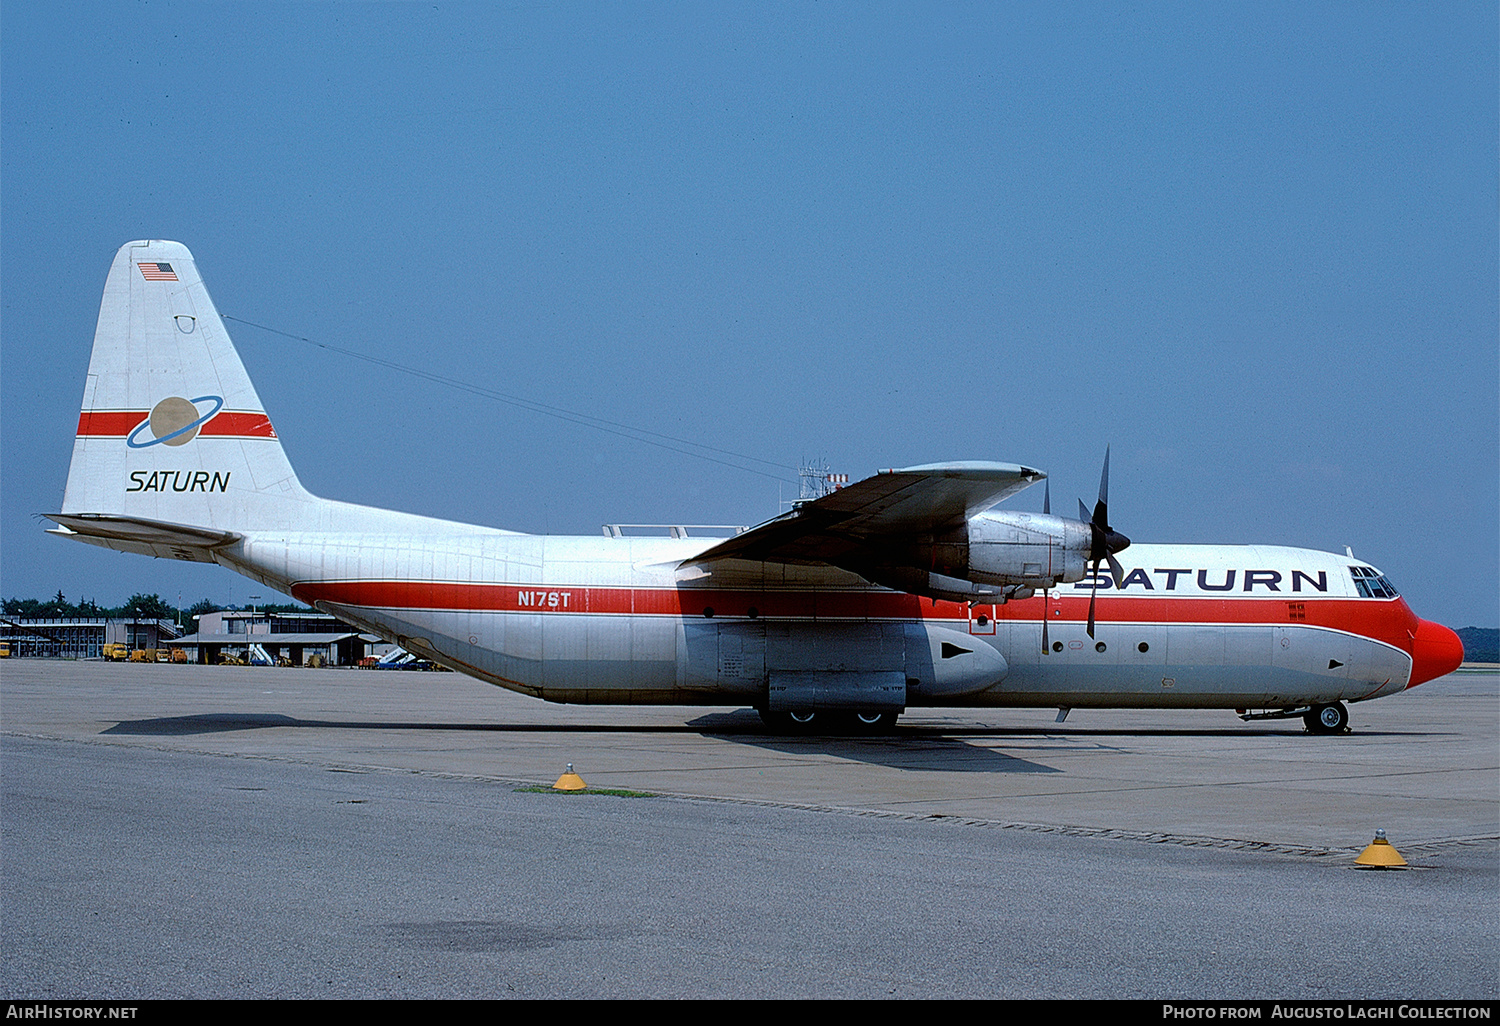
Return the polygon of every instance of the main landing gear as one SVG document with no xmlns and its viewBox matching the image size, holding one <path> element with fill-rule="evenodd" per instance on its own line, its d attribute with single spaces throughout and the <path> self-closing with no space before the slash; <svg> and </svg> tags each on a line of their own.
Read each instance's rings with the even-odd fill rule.
<svg viewBox="0 0 1500 1026">
<path fill-rule="evenodd" d="M 894 711 L 835 712 L 823 710 L 772 712 L 761 709 L 760 714 L 767 726 L 779 733 L 798 734 L 878 734 L 891 732 L 899 714 Z"/>
<path fill-rule="evenodd" d="M 1340 734 L 1348 732 L 1348 711 L 1342 703 L 1315 706 L 1302 717 L 1308 732 L 1316 734 Z"/>
</svg>

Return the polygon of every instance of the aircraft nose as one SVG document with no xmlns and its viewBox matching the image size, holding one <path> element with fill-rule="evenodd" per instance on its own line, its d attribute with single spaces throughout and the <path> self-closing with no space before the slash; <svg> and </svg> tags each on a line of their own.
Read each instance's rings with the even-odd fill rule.
<svg viewBox="0 0 1500 1026">
<path fill-rule="evenodd" d="M 1459 667 L 1464 657 L 1464 649 L 1461 639 L 1451 629 L 1431 621 L 1420 620 L 1413 644 L 1412 653 L 1413 664 L 1409 687 L 1446 675 Z"/>
</svg>

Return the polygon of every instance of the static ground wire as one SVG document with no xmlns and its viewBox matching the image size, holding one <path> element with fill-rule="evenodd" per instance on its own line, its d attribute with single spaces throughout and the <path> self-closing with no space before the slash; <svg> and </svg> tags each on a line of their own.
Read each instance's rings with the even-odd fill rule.
<svg viewBox="0 0 1500 1026">
<path fill-rule="evenodd" d="M 478 385 L 356 351 L 229 315 L 221 315 L 222 319 L 238 323 L 312 345 L 334 353 L 444 385 L 521 409 L 573 423 L 744 472 L 787 483 L 797 482 L 783 474 L 773 474 L 713 457 L 710 453 L 785 470 L 785 466 L 764 459 L 589 415 L 501 392 Z"/>
</svg>

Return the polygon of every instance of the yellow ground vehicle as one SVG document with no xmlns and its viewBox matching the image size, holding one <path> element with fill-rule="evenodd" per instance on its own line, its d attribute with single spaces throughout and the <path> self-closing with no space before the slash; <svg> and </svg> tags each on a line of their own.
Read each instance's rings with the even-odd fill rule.
<svg viewBox="0 0 1500 1026">
<path fill-rule="evenodd" d="M 6 658 L 10 657 L 11 653 L 10 645 L 9 641 L 0 641 L 0 658 Z"/>
<path fill-rule="evenodd" d="M 128 659 L 130 654 L 129 648 L 127 644 L 116 642 L 111 642 L 103 645 L 101 653 L 104 659 L 111 661 L 124 661 Z"/>
</svg>

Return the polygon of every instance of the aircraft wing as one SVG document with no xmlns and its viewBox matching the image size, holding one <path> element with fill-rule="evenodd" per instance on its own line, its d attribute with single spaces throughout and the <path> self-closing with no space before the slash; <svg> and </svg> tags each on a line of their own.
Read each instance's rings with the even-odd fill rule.
<svg viewBox="0 0 1500 1026">
<path fill-rule="evenodd" d="M 954 462 L 885 470 L 818 499 L 801 503 L 791 511 L 711 547 L 683 565 L 701 565 L 723 559 L 737 559 L 804 564 L 842 565 L 846 556 L 879 543 L 883 539 L 934 532 L 957 525 L 1046 476 L 1042 472 L 1017 465 L 988 462 Z"/>
</svg>

